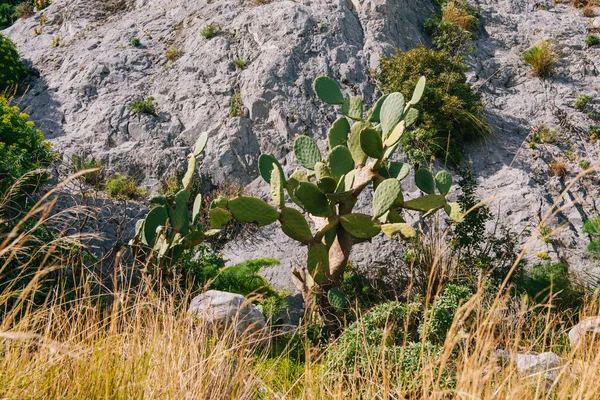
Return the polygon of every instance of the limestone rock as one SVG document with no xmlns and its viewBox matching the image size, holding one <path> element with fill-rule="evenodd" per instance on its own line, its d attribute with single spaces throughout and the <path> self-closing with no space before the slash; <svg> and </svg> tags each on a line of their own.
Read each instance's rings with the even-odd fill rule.
<svg viewBox="0 0 600 400">
<path fill-rule="evenodd" d="M 588 339 L 592 339 L 598 340 L 600 337 L 600 317 L 590 317 L 581 321 L 570 330 L 568 334 L 569 339 L 571 348 L 574 349 L 584 343 L 581 341 Z"/>
<path fill-rule="evenodd" d="M 553 382 L 559 377 L 561 369 L 565 363 L 556 353 L 549 352 L 538 354 L 531 354 L 517 353 L 513 355 L 503 350 L 497 350 L 496 355 L 504 361 L 509 361 L 513 363 L 519 372 L 525 376 L 534 378 L 541 374 L 545 376 L 549 384 Z"/>
</svg>

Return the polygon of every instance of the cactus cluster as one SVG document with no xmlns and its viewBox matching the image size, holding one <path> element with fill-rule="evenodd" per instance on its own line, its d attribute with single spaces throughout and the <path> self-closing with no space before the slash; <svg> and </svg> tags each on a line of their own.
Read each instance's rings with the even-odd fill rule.
<svg viewBox="0 0 600 400">
<path fill-rule="evenodd" d="M 258 160 L 259 173 L 270 186 L 271 197 L 274 207 L 261 199 L 243 196 L 213 204 L 211 211 L 211 228 L 219 229 L 232 218 L 242 222 L 251 222 L 263 226 L 279 221 L 282 230 L 286 235 L 308 247 L 306 268 L 297 268 L 293 272 L 305 297 L 312 293 L 327 299 L 332 307 L 344 307 L 344 295 L 340 288 L 344 272 L 353 244 L 370 239 L 382 232 L 390 238 L 398 234 L 406 238 L 417 235 L 412 226 L 405 221 L 401 214 L 403 209 L 423 212 L 429 215 L 442 208 L 454 220 L 461 220 L 461 210 L 457 203 L 449 203 L 445 197 L 453 183 L 449 172 L 441 171 L 435 176 L 427 169 L 422 168 L 415 172 L 416 184 L 424 195 L 415 199 L 405 199 L 402 192 L 402 182 L 409 174 L 409 166 L 391 159 L 404 133 L 418 119 L 419 111 L 414 108 L 420 101 L 427 82 L 422 77 L 408 102 L 401 93 L 394 93 L 381 97 L 371 109 L 365 112 L 363 101 L 357 97 L 345 98 L 337 83 L 328 77 L 318 77 L 314 83 L 314 89 L 318 97 L 326 103 L 340 105 L 343 115 L 334 122 L 328 132 L 328 151 L 324 157 L 316 141 L 307 136 L 297 136 L 293 147 L 295 156 L 302 167 L 287 177 L 277 159 L 270 155 L 262 154 Z M 371 183 L 374 187 L 372 216 L 353 212 L 359 196 Z M 313 230 L 304 215 L 311 217 L 314 225 Z"/>
<path fill-rule="evenodd" d="M 196 168 L 196 159 L 203 151 L 208 141 L 207 133 L 203 133 L 197 141 L 194 151 L 188 155 L 188 169 L 182 180 L 182 189 L 173 196 L 159 196 L 152 198 L 151 202 L 154 206 L 145 218 L 138 221 L 136 225 L 136 232 L 135 236 L 130 244 L 136 248 L 138 256 L 142 256 L 147 260 L 156 259 L 158 265 L 176 262 L 186 249 L 192 248 L 203 242 L 209 237 L 215 234 L 217 230 L 205 230 L 198 220 L 202 205 L 202 198 L 200 194 L 195 198 L 191 215 L 187 205 L 191 195 L 191 188 Z"/>
</svg>

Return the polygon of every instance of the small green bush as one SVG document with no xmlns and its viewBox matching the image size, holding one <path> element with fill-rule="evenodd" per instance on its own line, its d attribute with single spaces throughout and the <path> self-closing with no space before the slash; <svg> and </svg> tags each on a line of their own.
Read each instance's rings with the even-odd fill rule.
<svg viewBox="0 0 600 400">
<path fill-rule="evenodd" d="M 100 159 L 94 159 L 93 157 L 85 155 L 73 155 L 71 159 L 73 168 L 75 172 L 93 169 L 97 169 L 97 171 L 89 172 L 84 175 L 83 179 L 85 183 L 91 186 L 99 186 L 102 181 L 102 163 Z"/>
<path fill-rule="evenodd" d="M 241 69 L 243 69 L 247 67 L 249 63 L 248 62 L 247 60 L 240 58 L 234 58 L 232 61 L 235 66 Z"/>
<path fill-rule="evenodd" d="M 139 38 L 133 38 L 130 43 L 131 45 L 132 46 L 137 48 L 141 47 L 141 42 Z"/>
<path fill-rule="evenodd" d="M 583 232 L 591 236 L 591 242 L 588 246 L 587 251 L 594 257 L 600 259 L 600 216 L 596 216 L 585 221 L 583 228 Z M 589 162 L 588 165 L 589 168 Z"/>
<path fill-rule="evenodd" d="M 31 172 L 49 166 L 56 158 L 52 151 L 51 143 L 45 141 L 41 131 L 35 128 L 34 123 L 28 120 L 28 115 L 20 112 L 19 107 L 11 107 L 8 101 L 5 97 L 0 96 L 0 193 L 5 193 L 18 179 Z M 29 175 L 21 181 L 21 189 L 32 193 L 33 188 L 45 181 L 46 173 Z"/>
<path fill-rule="evenodd" d="M 104 190 L 111 197 L 118 199 L 130 199 L 135 200 L 145 195 L 146 191 L 142 188 L 138 187 L 134 179 L 130 176 L 118 173 L 107 180 Z"/>
<path fill-rule="evenodd" d="M 534 46 L 527 50 L 523 55 L 524 62 L 530 66 L 534 75 L 542 79 L 545 79 L 552 75 L 557 65 L 560 61 L 560 59 L 553 45 L 550 41 L 543 41 L 538 45 Z"/>
<path fill-rule="evenodd" d="M 133 100 L 127 108 L 135 115 L 146 114 L 154 116 L 157 116 L 157 108 L 154 102 L 154 97 L 150 96 L 142 100 L 141 99 Z"/>
<path fill-rule="evenodd" d="M 589 34 L 585 42 L 588 47 L 592 47 L 600 44 L 600 37 L 594 34 Z"/>
<path fill-rule="evenodd" d="M 537 303 L 547 303 L 552 292 L 552 304 L 561 309 L 575 308 L 582 304 L 584 294 L 582 290 L 573 283 L 567 265 L 547 261 L 546 263 L 538 264 L 531 267 L 528 271 L 524 271 L 521 276 L 516 279 L 515 286 L 518 292 L 526 293 L 530 299 Z"/>
<path fill-rule="evenodd" d="M 214 23 L 211 23 L 207 25 L 200 31 L 201 36 L 206 39 L 210 39 L 216 36 L 220 33 L 222 29 L 222 25 Z"/>
<path fill-rule="evenodd" d="M 592 96 L 583 95 L 579 95 L 575 101 L 574 106 L 577 110 L 581 111 L 585 111 L 588 106 L 592 100 Z"/>
<path fill-rule="evenodd" d="M 1 93 L 7 90 L 14 90 L 26 75 L 26 71 L 22 64 L 18 53 L 13 42 L 8 38 L 0 34 L 0 93 Z"/>
<path fill-rule="evenodd" d="M 465 73 L 467 69 L 458 58 L 454 58 L 445 53 L 420 46 L 404 53 L 400 51 L 390 57 L 382 57 L 377 78 L 383 93 L 400 92 L 409 100 L 419 78 L 424 75 L 427 79 L 427 85 L 422 99 L 419 105 L 420 115 L 414 129 L 404 134 L 402 144 L 412 162 L 427 162 L 432 154 L 444 158 L 454 163 L 458 163 L 462 160 L 461 146 L 464 142 L 477 137 L 487 136 L 488 128 L 483 112 L 483 108 L 480 97 L 467 81 Z"/>
<path fill-rule="evenodd" d="M 454 319 L 455 314 L 459 306 L 469 299 L 473 294 L 471 289 L 465 286 L 450 284 L 446 288 L 441 295 L 436 298 L 429 309 L 427 310 L 424 323 L 420 326 L 420 333 L 422 338 L 433 343 L 443 344 L 447 334 L 450 329 Z"/>
</svg>

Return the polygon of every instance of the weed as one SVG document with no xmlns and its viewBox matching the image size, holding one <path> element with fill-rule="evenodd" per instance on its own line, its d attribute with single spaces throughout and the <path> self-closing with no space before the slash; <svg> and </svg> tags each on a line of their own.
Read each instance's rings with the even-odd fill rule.
<svg viewBox="0 0 600 400">
<path fill-rule="evenodd" d="M 207 25 L 200 31 L 201 36 L 206 39 L 210 39 L 218 35 L 222 30 L 222 25 L 214 23 L 211 23 Z"/>
<path fill-rule="evenodd" d="M 84 154 L 82 155 L 73 155 L 71 160 L 74 172 L 79 172 L 84 170 L 97 169 L 97 171 L 89 172 L 83 176 L 83 179 L 86 184 L 90 186 L 98 187 L 102 182 L 103 171 L 102 170 L 102 163 L 100 159 L 95 159 L 92 157 Z"/>
<path fill-rule="evenodd" d="M 237 90 L 231 98 L 229 105 L 229 111 L 230 117 L 244 116 L 243 107 L 243 103 L 240 90 Z"/>
<path fill-rule="evenodd" d="M 142 46 L 141 42 L 139 38 L 133 38 L 130 43 L 132 47 L 139 48 Z"/>
<path fill-rule="evenodd" d="M 232 61 L 234 65 L 238 68 L 243 69 L 247 67 L 248 65 L 249 64 L 247 60 L 240 58 L 234 58 Z"/>
<path fill-rule="evenodd" d="M 154 103 L 154 97 L 150 96 L 142 100 L 138 99 L 139 100 L 133 100 L 127 108 L 135 115 L 146 114 L 154 116 L 157 116 L 157 109 Z"/>
<path fill-rule="evenodd" d="M 118 199 L 129 199 L 134 200 L 138 199 L 146 194 L 146 190 L 137 186 L 135 180 L 131 176 L 119 173 L 108 179 L 105 185 L 104 190 L 109 196 Z"/>
<path fill-rule="evenodd" d="M 524 62 L 530 66 L 534 75 L 542 79 L 545 79 L 552 75 L 555 70 L 556 66 L 560 61 L 560 59 L 553 45 L 550 41 L 543 41 L 538 45 L 534 46 L 527 50 L 523 55 Z"/>
<path fill-rule="evenodd" d="M 55 48 L 60 46 L 61 40 L 62 39 L 58 36 L 57 36 L 55 37 L 54 37 L 51 43 L 51 47 Z"/>
<path fill-rule="evenodd" d="M 600 37 L 594 34 L 589 34 L 585 42 L 588 47 L 591 47 L 596 46 L 600 44 Z"/>
<path fill-rule="evenodd" d="M 575 101 L 574 106 L 577 110 L 581 111 L 585 111 L 592 100 L 592 96 L 583 95 L 579 95 Z"/>
<path fill-rule="evenodd" d="M 566 163 L 564 161 L 557 159 L 556 159 L 550 162 L 550 169 L 553 176 L 556 176 L 560 178 L 564 178 L 567 176 L 568 170 Z"/>
<path fill-rule="evenodd" d="M 183 54 L 182 51 L 181 51 L 175 47 L 169 47 L 171 48 L 167 49 L 166 56 L 168 60 L 173 62 L 180 58 Z"/>
</svg>

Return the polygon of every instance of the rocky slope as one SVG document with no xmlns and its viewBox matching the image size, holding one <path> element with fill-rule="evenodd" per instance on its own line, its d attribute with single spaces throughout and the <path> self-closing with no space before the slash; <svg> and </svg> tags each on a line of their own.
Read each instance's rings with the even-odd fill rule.
<svg viewBox="0 0 600 400">
<path fill-rule="evenodd" d="M 20 21 L 5 32 L 15 41 L 22 56 L 40 74 L 26 82 L 31 86 L 20 102 L 65 157 L 84 152 L 100 157 L 108 168 L 125 171 L 150 187 L 156 187 L 171 169 L 183 169 L 186 155 L 199 132 L 210 131 L 211 141 L 199 169 L 216 183 L 236 181 L 256 194 L 266 194 L 266 187 L 257 179 L 256 161 L 260 152 L 271 153 L 281 159 L 286 169 L 295 168 L 290 152 L 294 136 L 306 132 L 321 140 L 337 112 L 319 102 L 311 90 L 312 79 L 325 73 L 343 83 L 345 91 L 372 101 L 376 91 L 367 70 L 377 67 L 380 54 L 390 54 L 396 47 L 406 50 L 429 40 L 420 27 L 435 11 L 431 0 L 319 0 L 277 1 L 261 5 L 250 1 L 160 0 L 114 1 L 56 0 L 43 14 L 46 18 L 42 35 L 33 34 L 42 14 Z M 493 131 L 487 140 L 469 145 L 466 152 L 480 178 L 480 196 L 491 199 L 491 207 L 505 226 L 517 231 L 530 230 L 533 236 L 526 257 L 534 258 L 537 251 L 546 251 L 555 259 L 563 259 L 580 270 L 595 267 L 583 252 L 590 240 L 580 232 L 584 220 L 599 213 L 600 197 L 597 175 L 588 176 L 559 195 L 579 170 L 579 160 L 598 162 L 598 144 L 583 139 L 591 121 L 571 107 L 576 96 L 582 93 L 600 99 L 598 80 L 600 49 L 584 47 L 591 22 L 567 5 L 541 7 L 529 0 L 483 0 L 472 2 L 481 9 L 481 24 L 473 53 L 468 58 L 470 81 L 483 94 Z M 302 251 L 274 229 L 267 228 L 257 237 L 231 245 L 225 254 L 233 261 L 268 255 L 282 260 L 282 266 L 264 272 L 278 285 L 289 286 L 289 268 L 302 261 Z M 542 39 L 550 39 L 562 49 L 564 57 L 554 78 L 544 81 L 532 77 L 520 57 L 521 51 Z M 401 266 L 402 253 L 397 244 L 376 239 L 372 245 L 361 245 L 354 253 L 354 264 L 375 267 Z M 540 145 L 532 152 L 524 141 L 538 121 L 558 128 L 555 106 L 567 112 L 568 125 L 582 129 L 562 129 L 557 143 Z M 126 108 L 132 100 L 154 95 L 160 111 L 158 117 L 133 116 Z M 545 224 L 557 231 L 554 242 L 546 244 L 534 230 L 542 217 L 557 200 L 562 209 Z M 555 158 L 568 162 L 568 178 L 561 179 L 550 174 L 548 165 Z M 220 24 L 222 31 L 210 40 L 199 33 L 209 23 Z M 240 116 L 230 117 L 229 103 L 236 92 L 241 98 Z M 183 53 L 177 61 L 167 60 L 167 49 L 174 47 Z M 243 71 L 231 64 L 236 57 L 250 62 Z M 142 43 L 138 49 L 130 44 L 135 37 Z M 59 36 L 61 45 L 52 48 L 52 41 Z"/>
</svg>

